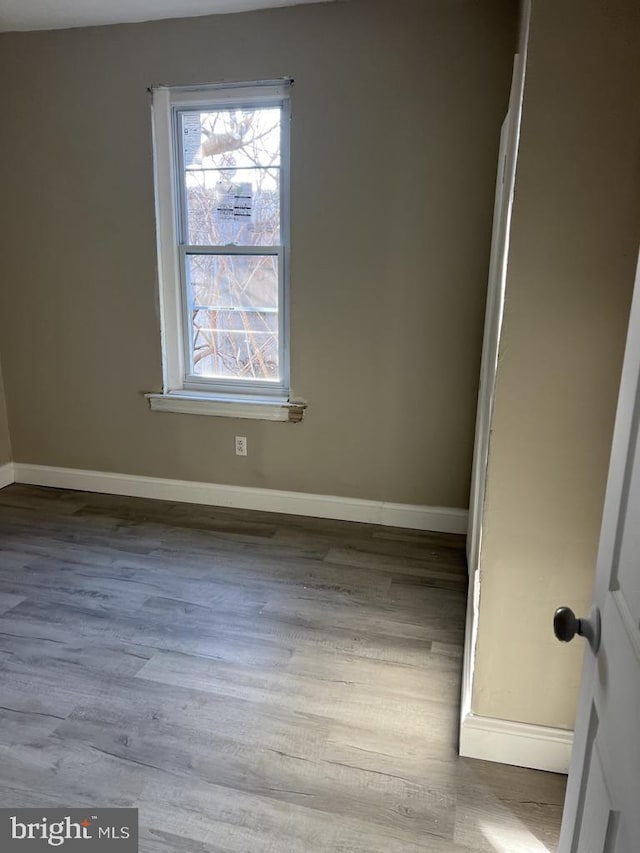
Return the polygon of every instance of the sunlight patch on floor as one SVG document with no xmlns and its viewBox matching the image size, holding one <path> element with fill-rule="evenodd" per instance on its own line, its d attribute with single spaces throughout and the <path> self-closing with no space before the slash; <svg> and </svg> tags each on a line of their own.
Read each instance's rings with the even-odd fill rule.
<svg viewBox="0 0 640 853">
<path fill-rule="evenodd" d="M 481 821 L 480 826 L 482 833 L 497 853 L 550 853 L 549 848 L 524 827 L 507 826 Z"/>
</svg>

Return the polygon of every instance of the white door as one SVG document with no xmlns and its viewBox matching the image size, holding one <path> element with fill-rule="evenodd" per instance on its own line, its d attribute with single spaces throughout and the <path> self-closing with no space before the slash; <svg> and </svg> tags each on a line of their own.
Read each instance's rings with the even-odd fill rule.
<svg viewBox="0 0 640 853">
<path fill-rule="evenodd" d="M 601 640 L 596 653 L 590 645 L 586 652 L 576 728 L 559 849 L 559 853 L 638 853 L 640 849 L 640 344 L 640 265 L 639 261 L 620 391 L 599 549 L 593 603 L 601 618 Z"/>
<path fill-rule="evenodd" d="M 467 542 L 467 557 L 470 574 L 477 570 L 481 543 L 482 518 L 489 447 L 490 428 L 497 368 L 498 350 L 503 311 L 511 214 L 515 181 L 515 174 L 523 98 L 525 61 L 522 53 L 514 56 L 514 64 L 509 106 L 501 131 L 494 211 L 492 240 L 488 281 L 483 344 L 481 360 L 470 500 L 469 522 Z"/>
</svg>

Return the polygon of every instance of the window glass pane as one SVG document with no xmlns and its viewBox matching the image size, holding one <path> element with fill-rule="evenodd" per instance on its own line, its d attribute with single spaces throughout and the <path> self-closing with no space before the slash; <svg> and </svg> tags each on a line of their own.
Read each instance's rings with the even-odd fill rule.
<svg viewBox="0 0 640 853">
<path fill-rule="evenodd" d="M 188 237 L 188 242 L 193 245 L 226 245 L 231 244 L 261 246 L 277 245 L 280 241 L 280 168 L 265 169 L 243 168 L 216 169 L 202 167 L 187 171 L 185 176 Z"/>
<path fill-rule="evenodd" d="M 202 377 L 217 378 L 278 380 L 279 376 L 278 315 L 278 256 L 200 255 L 191 255 L 187 257 L 188 289 L 191 323 L 191 357 L 193 373 Z"/>
<path fill-rule="evenodd" d="M 269 107 L 237 110 L 180 111 L 184 166 L 188 171 L 203 166 L 211 168 L 223 168 L 270 167 L 280 165 L 280 129 L 281 107 Z"/>
</svg>

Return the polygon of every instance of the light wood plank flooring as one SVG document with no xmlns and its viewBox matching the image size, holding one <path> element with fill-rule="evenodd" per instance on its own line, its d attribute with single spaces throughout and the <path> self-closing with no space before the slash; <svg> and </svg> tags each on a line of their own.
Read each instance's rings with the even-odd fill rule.
<svg viewBox="0 0 640 853">
<path fill-rule="evenodd" d="M 0 491 L 0 800 L 4 806 L 136 806 L 140 811 L 142 853 L 413 853 L 420 850 L 441 853 L 542 853 L 555 850 L 564 793 L 564 777 L 458 758 L 456 748 L 466 586 L 463 538 L 387 528 L 14 485 Z"/>
</svg>

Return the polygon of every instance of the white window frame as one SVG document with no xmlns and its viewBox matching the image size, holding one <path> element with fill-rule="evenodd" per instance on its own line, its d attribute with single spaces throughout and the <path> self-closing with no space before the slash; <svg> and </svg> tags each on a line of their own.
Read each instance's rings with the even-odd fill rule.
<svg viewBox="0 0 640 853">
<path fill-rule="evenodd" d="M 163 392 L 146 395 L 153 410 L 248 417 L 278 420 L 301 420 L 304 403 L 290 401 L 289 293 L 290 229 L 289 201 L 290 195 L 290 80 L 187 87 L 157 87 L 152 90 L 152 114 L 157 241 L 163 368 Z M 281 110 L 280 192 L 280 243 L 270 247 L 235 246 L 189 246 L 186 241 L 185 204 L 181 139 L 179 132 L 179 115 L 182 110 L 266 107 L 278 106 Z M 279 281 L 278 310 L 279 380 L 240 380 L 200 377 L 189 373 L 190 357 L 190 326 L 185 279 L 186 258 L 192 254 L 247 255 L 256 254 L 277 256 Z"/>
</svg>

